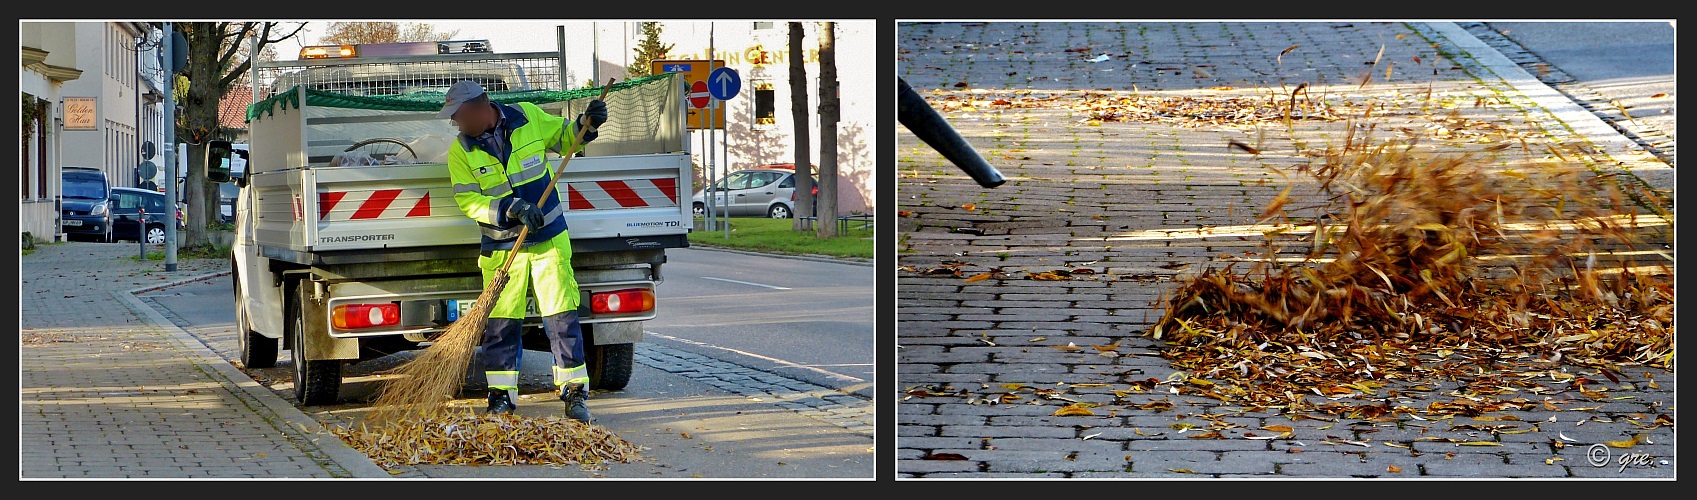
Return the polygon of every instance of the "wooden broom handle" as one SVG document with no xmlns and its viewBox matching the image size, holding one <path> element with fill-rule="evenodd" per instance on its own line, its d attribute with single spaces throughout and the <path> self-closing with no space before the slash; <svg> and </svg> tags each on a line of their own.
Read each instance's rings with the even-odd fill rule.
<svg viewBox="0 0 1697 500">
<path fill-rule="evenodd" d="M 562 157 L 560 166 L 551 178 L 552 179 L 539 199 L 537 205 L 540 209 L 542 200 L 546 200 L 549 196 L 553 194 L 558 184 L 560 176 L 562 176 L 569 161 L 576 151 L 570 151 Z M 521 225 L 521 229 L 509 254 L 501 269 L 505 270 L 512 264 L 528 235 L 529 225 Z M 586 131 L 598 127 L 583 123 L 577 123 L 578 127 L 575 133 L 574 146 L 580 148 Z M 610 78 L 607 84 L 601 88 L 601 92 L 597 100 L 604 100 L 615 80 Z"/>
</svg>

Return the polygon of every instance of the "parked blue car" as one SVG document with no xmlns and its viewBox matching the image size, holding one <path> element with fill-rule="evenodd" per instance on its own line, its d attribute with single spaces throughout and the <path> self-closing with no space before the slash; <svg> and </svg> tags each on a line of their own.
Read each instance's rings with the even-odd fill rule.
<svg viewBox="0 0 1697 500">
<path fill-rule="evenodd" d="M 109 202 L 112 190 L 104 171 L 95 168 L 67 166 L 62 168 L 61 199 L 61 225 L 68 239 L 84 238 L 99 242 L 111 242 L 113 234 Z"/>
</svg>

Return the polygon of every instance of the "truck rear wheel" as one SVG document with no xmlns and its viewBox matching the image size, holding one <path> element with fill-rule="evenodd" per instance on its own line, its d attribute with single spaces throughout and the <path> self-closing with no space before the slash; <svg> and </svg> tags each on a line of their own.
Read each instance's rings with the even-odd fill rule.
<svg viewBox="0 0 1697 500">
<path fill-rule="evenodd" d="M 267 337 L 252 331 L 250 323 L 243 304 L 241 289 L 241 276 L 239 272 L 231 272 L 235 290 L 237 335 L 239 344 L 239 360 L 244 368 L 269 368 L 274 366 L 278 357 L 279 340 Z M 232 258 L 232 269 L 235 269 L 234 261 Z"/>
<path fill-rule="evenodd" d="M 594 389 L 621 390 L 625 388 L 630 380 L 634 359 L 634 343 L 591 345 L 586 347 L 587 362 L 590 380 L 590 387 Z"/>
<path fill-rule="evenodd" d="M 307 286 L 296 286 L 294 292 L 287 295 L 289 305 L 286 310 L 289 316 L 287 333 L 290 337 L 292 358 L 294 366 L 294 395 L 301 404 L 306 406 L 330 404 L 337 401 L 341 377 L 342 360 L 308 361 L 305 352 L 305 333 L 307 326 L 304 312 L 311 289 Z"/>
</svg>

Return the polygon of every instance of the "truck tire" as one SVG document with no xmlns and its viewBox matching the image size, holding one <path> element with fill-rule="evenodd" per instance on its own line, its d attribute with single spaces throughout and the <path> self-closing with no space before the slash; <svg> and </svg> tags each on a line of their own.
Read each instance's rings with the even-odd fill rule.
<svg viewBox="0 0 1697 500">
<path fill-rule="evenodd" d="M 309 406 L 330 404 L 337 401 L 341 377 L 342 360 L 308 361 L 305 356 L 304 341 L 305 331 L 307 326 L 304 317 L 304 308 L 311 289 L 307 286 L 296 285 L 287 296 L 288 305 L 286 312 L 289 316 L 286 322 L 294 367 L 294 394 L 300 405 Z"/>
<path fill-rule="evenodd" d="M 586 353 L 591 389 L 620 390 L 624 389 L 630 380 L 634 359 L 634 344 L 624 343 L 625 344 L 586 345 Z"/>
<path fill-rule="evenodd" d="M 239 346 L 239 360 L 244 368 L 270 368 L 274 366 L 278 357 L 279 339 L 273 339 L 252 331 L 242 300 L 240 274 L 237 270 L 231 273 L 234 286 L 236 305 L 236 321 Z M 235 262 L 232 257 L 232 269 L 235 269 Z"/>
</svg>

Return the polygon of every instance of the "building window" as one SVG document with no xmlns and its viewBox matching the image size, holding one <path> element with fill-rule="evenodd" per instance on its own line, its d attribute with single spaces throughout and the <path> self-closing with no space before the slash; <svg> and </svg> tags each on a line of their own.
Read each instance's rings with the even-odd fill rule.
<svg viewBox="0 0 1697 500">
<path fill-rule="evenodd" d="M 30 173 L 34 165 L 31 159 L 30 137 L 26 135 L 22 137 L 21 146 L 21 198 L 26 200 L 30 198 L 30 192 L 31 182 Z"/>
<path fill-rule="evenodd" d="M 775 90 L 771 83 L 763 82 L 755 83 L 755 125 L 775 125 Z"/>
<path fill-rule="evenodd" d="M 47 116 L 51 109 L 46 100 L 37 99 L 36 126 L 38 133 L 36 134 L 37 142 L 36 150 L 37 154 L 37 165 L 38 199 L 45 199 L 49 197 L 48 160 L 48 139 L 49 125 L 53 121 Z"/>
</svg>

